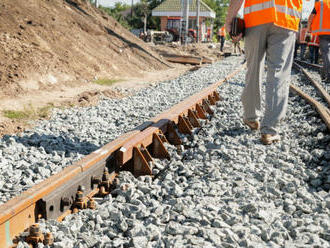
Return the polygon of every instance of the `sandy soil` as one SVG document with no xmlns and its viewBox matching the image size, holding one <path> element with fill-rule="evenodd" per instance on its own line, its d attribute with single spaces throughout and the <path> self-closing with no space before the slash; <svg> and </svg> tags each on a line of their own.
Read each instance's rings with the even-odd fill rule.
<svg viewBox="0 0 330 248">
<path fill-rule="evenodd" d="M 214 61 L 219 59 L 219 48 L 206 44 L 191 44 L 187 47 L 182 47 L 175 44 L 155 45 L 144 42 L 124 28 L 112 18 L 105 13 L 91 5 L 88 0 L 54 0 L 50 1 L 30 0 L 0 0 L 0 135 L 20 132 L 29 126 L 28 120 L 17 120 L 5 118 L 3 114 L 3 110 L 22 110 L 31 109 L 35 110 L 50 105 L 56 107 L 84 106 L 96 104 L 100 96 L 117 97 L 124 97 L 111 86 L 101 86 L 94 83 L 95 79 L 103 78 L 110 79 L 120 79 L 120 87 L 138 88 L 147 86 L 151 83 L 175 78 L 189 70 L 194 66 L 168 63 L 164 58 L 162 54 L 175 54 L 201 56 L 210 58 Z"/>
</svg>

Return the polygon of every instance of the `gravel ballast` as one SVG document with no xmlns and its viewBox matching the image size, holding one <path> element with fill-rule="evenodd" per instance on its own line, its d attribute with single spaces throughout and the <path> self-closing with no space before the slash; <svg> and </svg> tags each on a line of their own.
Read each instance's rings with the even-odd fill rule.
<svg viewBox="0 0 330 248">
<path fill-rule="evenodd" d="M 327 102 L 313 84 L 305 75 L 304 73 L 299 71 L 296 69 L 294 69 L 292 75 L 294 85 L 295 85 L 301 88 L 306 93 L 322 104 L 326 107 L 329 107 Z M 319 83 L 322 88 L 329 94 L 330 90 L 330 86 L 322 80 L 319 72 L 305 67 L 303 67 L 310 77 L 318 83 Z"/>
<path fill-rule="evenodd" d="M 159 83 L 142 90 L 131 96 L 121 99 L 104 99 L 96 106 L 84 108 L 75 108 L 55 111 L 50 121 L 41 121 L 33 130 L 27 131 L 18 136 L 11 136 L 7 135 L 0 139 L 0 204 L 5 202 L 27 189 L 62 170 L 62 169 L 125 133 L 181 101 L 185 98 L 222 79 L 235 69 L 241 66 L 242 58 L 233 57 L 205 67 L 197 71 L 188 73 L 176 79 Z"/>
<path fill-rule="evenodd" d="M 174 146 L 167 145 L 172 161 L 157 160 L 153 169 L 155 177 L 143 176 L 134 178 L 130 172 L 120 172 L 119 181 L 111 196 L 98 200 L 97 210 L 85 210 L 69 216 L 61 223 L 50 221 L 40 223 L 42 230 L 52 232 L 55 238 L 54 247 L 217 247 L 330 247 L 330 136 L 324 124 L 313 108 L 298 96 L 290 95 L 288 113 L 281 126 L 281 142 L 268 146 L 261 145 L 260 133 L 251 131 L 242 124 L 241 117 L 242 111 L 240 97 L 244 84 L 244 71 L 232 80 L 218 88 L 224 100 L 216 104 L 214 115 L 191 137 L 183 135 L 184 146 L 179 153 Z M 224 62 L 211 65 L 213 73 L 219 74 Z M 237 63 L 237 59 L 231 58 L 226 63 Z M 24 242 L 20 242 L 18 247 L 24 247 Z M 297 84 L 295 75 L 291 81 Z M 148 108 L 144 114 L 150 113 Z"/>
</svg>

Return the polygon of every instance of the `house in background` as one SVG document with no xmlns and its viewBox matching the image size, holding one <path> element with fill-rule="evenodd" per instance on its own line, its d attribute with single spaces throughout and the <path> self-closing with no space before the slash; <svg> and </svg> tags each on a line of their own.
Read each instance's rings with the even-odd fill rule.
<svg viewBox="0 0 330 248">
<path fill-rule="evenodd" d="M 183 0 L 166 0 L 158 6 L 152 10 L 152 16 L 156 16 L 160 17 L 161 25 L 160 23 L 161 31 L 169 31 L 173 36 L 173 40 L 179 40 L 181 20 L 183 13 Z M 216 15 L 214 11 L 207 5 L 201 0 L 200 1 L 200 16 L 199 21 L 201 33 L 201 41 L 206 41 L 211 38 L 213 26 L 213 21 Z M 193 37 L 196 33 L 197 27 L 197 21 L 196 12 L 197 8 L 196 4 L 196 0 L 189 0 L 189 35 Z M 206 24 L 209 23 L 209 26 Z"/>
</svg>

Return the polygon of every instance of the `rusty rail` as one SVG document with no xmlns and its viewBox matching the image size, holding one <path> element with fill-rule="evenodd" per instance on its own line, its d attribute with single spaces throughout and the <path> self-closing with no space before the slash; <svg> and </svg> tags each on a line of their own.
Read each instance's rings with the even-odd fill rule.
<svg viewBox="0 0 330 248">
<path fill-rule="evenodd" d="M 290 85 L 290 90 L 298 94 L 305 99 L 312 105 L 314 106 L 327 126 L 328 130 L 330 130 L 330 111 L 320 103 L 314 99 L 310 96 L 303 92 L 299 87 L 292 85 Z"/>
<path fill-rule="evenodd" d="M 152 157 L 163 158 L 170 158 L 163 142 L 169 142 L 175 145 L 182 144 L 177 131 L 190 134 L 193 127 L 200 126 L 198 119 L 206 119 L 208 114 L 214 113 L 210 107 L 221 99 L 216 90 L 219 86 L 245 67 L 242 66 L 222 80 L 211 85 L 202 91 L 190 97 L 163 113 L 88 155 L 81 160 L 67 167 L 57 174 L 36 185 L 0 206 L 0 247 L 9 247 L 13 245 L 14 238 L 29 227 L 37 232 L 37 227 L 33 226 L 40 218 L 61 220 L 68 214 L 82 208 L 95 205 L 92 199 L 94 195 L 104 195 L 109 193 L 116 177 L 121 170 L 131 170 L 135 176 L 142 175 L 150 175 L 152 171 L 151 165 Z M 43 240 L 43 238 L 32 237 L 36 240 Z"/>
<path fill-rule="evenodd" d="M 330 108 L 330 96 L 327 92 L 318 82 L 314 80 L 306 70 L 298 64 L 294 62 L 294 66 L 300 70 L 311 82 L 317 89 L 322 96 L 327 102 Z"/>
<path fill-rule="evenodd" d="M 313 68 L 320 71 L 323 69 L 323 66 L 316 64 L 312 64 L 304 61 L 298 60 L 296 58 L 295 62 L 298 64 L 299 64 L 309 67 Z"/>
</svg>

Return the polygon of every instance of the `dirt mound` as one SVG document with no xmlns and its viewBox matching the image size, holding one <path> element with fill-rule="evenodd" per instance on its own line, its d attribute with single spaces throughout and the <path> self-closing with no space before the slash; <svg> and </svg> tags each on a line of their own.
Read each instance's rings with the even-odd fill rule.
<svg viewBox="0 0 330 248">
<path fill-rule="evenodd" d="M 165 62 L 143 42 L 125 29 L 112 18 L 93 6 L 86 0 L 1 0 L 0 6 L 0 96 L 17 96 L 29 91 L 43 89 L 48 86 L 60 83 L 79 80 L 88 81 L 101 77 L 114 78 L 137 75 L 146 70 L 150 71 L 168 68 Z"/>
</svg>

